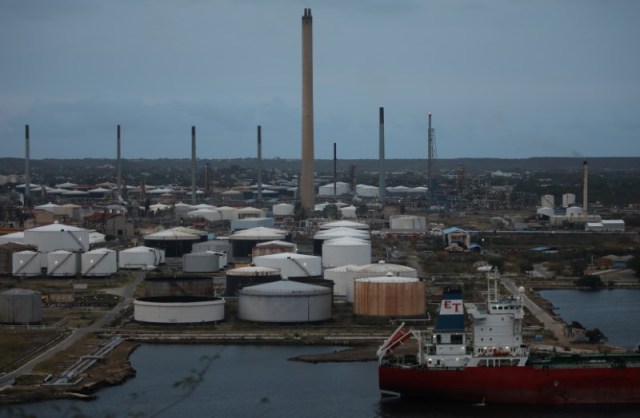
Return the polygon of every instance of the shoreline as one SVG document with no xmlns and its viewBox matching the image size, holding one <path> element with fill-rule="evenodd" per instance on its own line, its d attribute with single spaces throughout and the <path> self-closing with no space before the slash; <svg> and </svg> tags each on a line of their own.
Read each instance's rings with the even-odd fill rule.
<svg viewBox="0 0 640 418">
<path fill-rule="evenodd" d="M 315 329 L 307 334 L 296 329 L 292 334 L 290 329 L 276 329 L 261 333 L 251 332 L 241 333 L 209 332 L 193 333 L 185 332 L 131 331 L 118 333 L 126 340 L 102 360 L 98 362 L 84 374 L 82 382 L 76 385 L 55 387 L 41 384 L 44 378 L 43 372 L 34 372 L 20 377 L 13 385 L 0 388 L 0 405 L 14 405 L 63 399 L 90 401 L 97 399 L 97 392 L 103 388 L 122 384 L 136 376 L 136 371 L 131 365 L 130 356 L 142 344 L 194 344 L 239 345 L 247 344 L 262 345 L 321 346 L 339 346 L 334 351 L 317 354 L 306 354 L 290 358 L 287 361 L 307 362 L 312 364 L 331 362 L 364 362 L 377 361 L 376 349 L 389 334 L 373 333 L 352 334 L 348 333 L 333 334 Z M 561 321 L 566 322 L 553 309 L 553 304 L 538 295 L 537 301 L 546 311 Z M 548 287 L 536 286 L 531 289 L 536 293 L 541 290 L 553 290 L 559 287 Z M 582 349 L 587 348 L 580 344 L 575 344 Z M 619 347 L 610 346 L 612 352 Z"/>
<path fill-rule="evenodd" d="M 17 380 L 15 384 L 0 389 L 0 405 L 8 406 L 64 399 L 90 401 L 97 399 L 97 392 L 103 388 L 120 385 L 135 377 L 137 373 L 129 359 L 132 353 L 142 344 L 199 344 L 232 345 L 252 344 L 259 345 L 325 346 L 342 346 L 346 348 L 327 353 L 302 355 L 288 359 L 290 361 L 299 361 L 312 363 L 335 362 L 361 362 L 378 360 L 375 353 L 379 344 L 371 341 L 345 340 L 336 341 L 313 339 L 308 340 L 302 339 L 296 341 L 290 340 L 257 338 L 239 339 L 230 340 L 213 338 L 205 339 L 150 339 L 142 341 L 133 338 L 127 340 L 106 357 L 104 362 L 98 363 L 88 371 L 82 383 L 58 388 L 41 384 L 41 375 L 37 373 L 26 375 Z M 39 382 L 31 381 L 38 377 Z M 251 333 L 245 335 L 251 337 Z"/>
</svg>

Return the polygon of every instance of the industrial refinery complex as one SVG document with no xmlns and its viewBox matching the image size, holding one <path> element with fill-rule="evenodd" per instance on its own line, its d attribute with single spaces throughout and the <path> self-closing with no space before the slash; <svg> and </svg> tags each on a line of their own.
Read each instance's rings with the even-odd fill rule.
<svg viewBox="0 0 640 418">
<path fill-rule="evenodd" d="M 314 159 L 313 58 L 313 33 L 311 9 L 305 9 L 302 18 L 302 47 L 301 154 L 298 168 L 262 160 L 262 128 L 257 126 L 257 156 L 231 168 L 196 152 L 196 126 L 191 127 L 191 161 L 161 162 L 128 161 L 120 150 L 126 127 L 114 126 L 115 158 L 91 171 L 81 161 L 72 174 L 47 169 L 43 161 L 31 161 L 29 125 L 25 127 L 25 156 L 18 167 L 4 164 L 0 170 L 0 332 L 46 333 L 28 343 L 27 355 L 8 357 L 0 370 L 14 381 L 27 373 L 15 371 L 37 355 L 65 341 L 74 328 L 84 329 L 87 335 L 136 340 L 136 335 L 147 333 L 216 333 L 221 329 L 249 335 L 257 329 L 295 327 L 297 338 L 310 329 L 335 326 L 368 331 L 371 339 L 379 343 L 381 330 L 399 318 L 430 322 L 430 301 L 440 284 L 480 278 L 492 265 L 529 281 L 595 275 L 614 286 L 619 278 L 610 272 L 628 272 L 637 253 L 640 224 L 640 199 L 606 194 L 602 178 L 620 174 L 612 170 L 590 169 L 590 159 L 571 159 L 575 166 L 564 167 L 561 176 L 551 170 L 519 170 L 498 166 L 485 170 L 437 159 L 435 129 L 437 115 L 425 111 L 424 150 L 416 150 L 420 168 L 398 169 L 396 162 L 385 160 L 385 109 L 379 106 L 379 158 L 375 161 L 347 162 L 339 160 L 335 143 L 333 162 Z M 620 172 L 624 179 L 640 177 L 636 173 Z M 629 278 L 620 281 L 627 285 L 638 284 Z"/>
</svg>

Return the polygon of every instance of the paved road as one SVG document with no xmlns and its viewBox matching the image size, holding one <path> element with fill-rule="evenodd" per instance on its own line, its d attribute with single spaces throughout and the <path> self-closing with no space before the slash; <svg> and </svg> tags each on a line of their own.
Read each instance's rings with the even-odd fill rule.
<svg viewBox="0 0 640 418">
<path fill-rule="evenodd" d="M 117 305 L 106 313 L 105 315 L 86 327 L 74 329 L 68 337 L 32 359 L 17 369 L 0 377 L 0 388 L 12 384 L 15 378 L 22 375 L 30 372 L 40 363 L 51 358 L 57 354 L 67 349 L 82 339 L 88 334 L 100 331 L 105 325 L 109 324 L 125 309 L 132 303 L 135 289 L 145 276 L 145 272 L 136 272 L 134 279 L 122 288 L 122 292 L 123 300 Z"/>
<path fill-rule="evenodd" d="M 521 294 L 525 306 L 538 320 L 542 322 L 545 328 L 552 331 L 558 340 L 558 343 L 562 346 L 569 346 L 570 342 L 565 333 L 565 325 L 561 322 L 557 321 L 543 309 L 536 304 L 524 294 Z M 502 276 L 501 281 L 506 288 L 515 296 L 521 295 L 517 287 L 511 279 Z"/>
</svg>

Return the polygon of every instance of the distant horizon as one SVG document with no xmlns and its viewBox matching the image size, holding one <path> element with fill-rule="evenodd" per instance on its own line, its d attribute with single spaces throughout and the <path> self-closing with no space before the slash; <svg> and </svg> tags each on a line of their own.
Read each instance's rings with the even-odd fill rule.
<svg viewBox="0 0 640 418">
<path fill-rule="evenodd" d="M 519 160 L 542 159 L 573 159 L 577 160 L 604 159 L 639 159 L 640 155 L 634 156 L 543 156 L 521 157 L 460 157 L 436 158 L 435 161 L 464 160 Z M 53 160 L 110 160 L 117 161 L 117 157 L 71 157 L 67 158 L 57 157 L 52 157 L 36 158 L 30 157 L 30 161 Z M 191 157 L 157 157 L 153 158 L 141 157 L 124 157 L 123 155 L 122 160 L 147 160 L 151 161 L 160 160 L 182 160 L 191 161 Z M 239 157 L 209 158 L 196 156 L 196 160 L 218 160 L 222 161 L 229 160 L 256 160 L 258 156 L 244 157 Z M 263 160 L 301 161 L 300 157 L 279 157 L 262 157 Z M 368 161 L 379 161 L 379 158 L 342 158 L 338 157 L 338 161 L 355 161 L 359 160 Z M 406 160 L 427 160 L 427 158 L 415 157 L 408 158 L 396 157 L 391 158 L 385 158 L 385 161 Z M 17 157 L 0 156 L 0 160 L 7 159 L 25 160 L 25 156 Z M 321 161 L 333 161 L 333 158 L 314 158 L 314 160 Z"/>
</svg>

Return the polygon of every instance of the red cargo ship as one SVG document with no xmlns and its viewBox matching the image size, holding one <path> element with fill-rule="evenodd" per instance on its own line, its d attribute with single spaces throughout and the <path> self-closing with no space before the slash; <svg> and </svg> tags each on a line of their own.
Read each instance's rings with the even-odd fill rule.
<svg viewBox="0 0 640 418">
<path fill-rule="evenodd" d="M 470 304 L 463 304 L 461 291 L 448 291 L 443 294 L 436 328 L 430 332 L 404 328 L 403 324 L 379 347 L 379 386 L 382 393 L 438 400 L 493 404 L 591 404 L 640 403 L 640 353 L 580 354 L 530 349 L 522 342 L 523 302 L 521 297 L 500 297 L 498 291 L 498 274 L 489 277 L 486 308 Z M 409 354 L 395 354 L 393 350 L 412 337 L 417 343 L 416 352 Z M 472 334 L 470 342 L 465 332 L 464 317 L 465 308 L 472 321 Z"/>
</svg>

